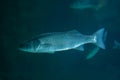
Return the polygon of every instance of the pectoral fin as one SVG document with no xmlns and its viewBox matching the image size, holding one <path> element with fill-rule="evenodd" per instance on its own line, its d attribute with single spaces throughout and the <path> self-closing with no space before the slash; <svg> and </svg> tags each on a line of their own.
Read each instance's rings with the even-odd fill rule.
<svg viewBox="0 0 120 80">
<path fill-rule="evenodd" d="M 83 51 L 84 51 L 84 49 L 83 45 L 81 46 L 80 46 L 74 49 L 78 50 Z"/>
</svg>

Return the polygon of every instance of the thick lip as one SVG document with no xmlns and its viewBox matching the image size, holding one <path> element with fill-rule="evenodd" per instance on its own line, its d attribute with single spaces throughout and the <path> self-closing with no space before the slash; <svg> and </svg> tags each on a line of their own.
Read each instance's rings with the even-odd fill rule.
<svg viewBox="0 0 120 80">
<path fill-rule="evenodd" d="M 19 51 L 26 51 L 26 50 L 22 48 L 18 48 Z"/>
<path fill-rule="evenodd" d="M 19 51 L 32 53 L 37 53 L 30 50 L 27 50 L 22 48 L 18 48 Z"/>
<path fill-rule="evenodd" d="M 30 52 L 26 49 L 21 47 L 18 47 L 18 50 L 21 51 Z"/>
</svg>

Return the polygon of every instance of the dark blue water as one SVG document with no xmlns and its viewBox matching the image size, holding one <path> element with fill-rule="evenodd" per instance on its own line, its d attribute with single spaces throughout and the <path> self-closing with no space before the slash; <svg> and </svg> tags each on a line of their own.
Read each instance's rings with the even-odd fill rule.
<svg viewBox="0 0 120 80">
<path fill-rule="evenodd" d="M 72 9 L 68 6 L 75 0 L 20 0 L 5 0 L 0 2 L 1 9 L 0 14 L 1 19 L 0 22 L 0 45 L 0 80 L 120 80 L 120 49 L 113 49 L 114 41 L 115 40 L 120 41 L 120 4 L 119 0 L 105 0 L 107 1 L 105 6 L 99 10 L 97 11 L 93 9 L 89 9 L 79 10 Z M 83 34 L 91 34 L 103 27 L 108 31 L 106 42 L 105 40 L 106 50 L 104 50 L 100 49 L 96 55 L 92 58 L 88 60 L 86 58 L 87 54 L 94 50 L 95 45 L 85 45 L 85 50 L 84 52 L 73 50 L 58 52 L 54 54 L 35 54 L 24 52 L 19 51 L 18 49 L 18 45 L 25 40 L 27 40 L 39 34 L 49 32 L 56 32 L 67 31 L 75 29 L 82 33 Z"/>
</svg>

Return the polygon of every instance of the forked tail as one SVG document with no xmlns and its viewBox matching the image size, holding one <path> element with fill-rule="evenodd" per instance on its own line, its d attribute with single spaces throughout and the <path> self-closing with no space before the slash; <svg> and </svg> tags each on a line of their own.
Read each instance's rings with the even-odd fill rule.
<svg viewBox="0 0 120 80">
<path fill-rule="evenodd" d="M 105 49 L 104 40 L 103 41 L 104 31 L 106 29 L 102 28 L 98 30 L 94 35 L 96 38 L 96 43 L 95 44 L 99 47 L 103 49 Z"/>
</svg>

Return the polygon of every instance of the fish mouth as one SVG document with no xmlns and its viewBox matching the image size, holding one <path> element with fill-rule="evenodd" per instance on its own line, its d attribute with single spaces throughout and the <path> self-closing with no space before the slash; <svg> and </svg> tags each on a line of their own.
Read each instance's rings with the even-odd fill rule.
<svg viewBox="0 0 120 80">
<path fill-rule="evenodd" d="M 28 52 L 28 51 L 22 48 L 18 48 L 19 51 L 23 51 Z"/>
<path fill-rule="evenodd" d="M 33 53 L 33 51 L 21 48 L 18 48 L 19 51 L 25 52 L 29 52 Z"/>
</svg>

